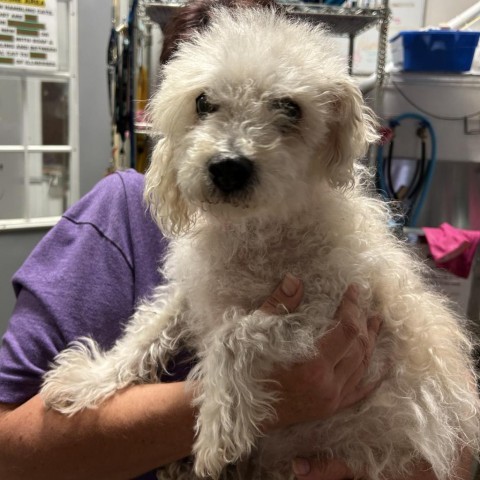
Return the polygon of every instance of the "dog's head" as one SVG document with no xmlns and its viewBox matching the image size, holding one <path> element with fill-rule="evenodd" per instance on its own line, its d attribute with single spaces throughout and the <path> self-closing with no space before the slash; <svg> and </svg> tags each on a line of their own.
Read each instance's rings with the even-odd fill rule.
<svg viewBox="0 0 480 480">
<path fill-rule="evenodd" d="M 375 122 L 359 91 L 346 72 L 345 63 L 334 54 L 329 38 L 321 28 L 293 20 L 272 11 L 249 9 L 224 10 L 218 9 L 209 28 L 181 45 L 175 57 L 164 67 L 161 85 L 150 107 L 154 130 L 163 136 L 157 143 L 147 175 L 145 196 L 155 217 L 166 234 L 177 234 L 187 230 L 200 212 L 212 217 L 231 222 L 251 216 L 289 214 L 307 205 L 317 184 L 340 189 L 353 182 L 353 162 L 365 154 L 369 143 L 376 139 Z"/>
</svg>

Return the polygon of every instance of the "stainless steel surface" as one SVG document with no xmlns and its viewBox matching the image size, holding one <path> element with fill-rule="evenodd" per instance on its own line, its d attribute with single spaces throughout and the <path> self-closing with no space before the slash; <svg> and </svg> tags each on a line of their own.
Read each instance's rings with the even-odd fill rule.
<svg viewBox="0 0 480 480">
<path fill-rule="evenodd" d="M 290 13 L 294 16 L 313 23 L 322 23 L 328 26 L 334 35 L 357 35 L 383 20 L 389 14 L 385 12 L 386 7 L 372 9 L 360 8 L 349 8 L 335 7 L 318 4 L 307 4 L 295 3 L 286 5 L 291 9 Z"/>
<path fill-rule="evenodd" d="M 473 267 L 473 275 L 469 301 L 467 311 L 467 317 L 472 321 L 471 326 L 478 339 L 480 340 L 480 251 L 477 251 L 476 258 Z M 478 473 L 478 480 L 480 480 L 480 470 Z M 480 357 L 479 362 L 480 364 Z"/>
<path fill-rule="evenodd" d="M 445 221 L 458 228 L 480 230 L 480 163 L 467 162 L 459 160 L 455 161 L 438 161 L 430 189 L 417 223 L 419 227 L 424 226 L 436 227 Z"/>
</svg>

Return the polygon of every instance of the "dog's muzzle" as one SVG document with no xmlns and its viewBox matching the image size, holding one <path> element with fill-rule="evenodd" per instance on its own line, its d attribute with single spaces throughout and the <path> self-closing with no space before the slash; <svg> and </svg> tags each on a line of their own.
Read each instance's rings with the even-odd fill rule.
<svg viewBox="0 0 480 480">
<path fill-rule="evenodd" d="M 214 185 L 221 191 L 227 194 L 243 190 L 249 184 L 253 178 L 254 170 L 254 163 L 246 157 L 242 156 L 238 156 L 236 157 L 216 157 L 212 159 L 208 166 L 209 175 Z"/>
</svg>

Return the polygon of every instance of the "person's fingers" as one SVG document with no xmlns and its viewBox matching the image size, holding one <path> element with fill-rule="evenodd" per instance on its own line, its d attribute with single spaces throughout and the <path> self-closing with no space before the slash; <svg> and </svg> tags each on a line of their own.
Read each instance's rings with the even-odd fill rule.
<svg viewBox="0 0 480 480">
<path fill-rule="evenodd" d="M 383 319 L 378 315 L 373 315 L 367 318 L 365 314 L 361 312 L 359 321 L 360 331 L 357 341 L 353 343 L 350 349 L 334 368 L 335 376 L 339 381 L 346 380 L 354 388 L 355 378 L 357 385 L 362 378 L 365 371 L 368 366 L 375 347 L 378 334 Z M 365 333 L 362 329 L 363 325 L 367 330 Z M 357 372 L 361 376 L 354 377 Z M 361 368 L 362 363 L 365 368 Z"/>
<path fill-rule="evenodd" d="M 349 381 L 353 373 L 357 371 L 361 367 L 365 368 L 369 361 L 370 343 L 368 336 L 359 334 L 358 338 L 352 343 L 351 347 L 345 355 L 338 362 L 334 367 L 334 375 L 336 380 L 342 385 Z"/>
<path fill-rule="evenodd" d="M 280 284 L 276 288 L 274 292 L 267 298 L 260 308 L 261 311 L 268 314 L 281 314 L 295 311 L 302 299 L 304 291 L 301 280 L 289 273 L 287 273 Z"/>
<path fill-rule="evenodd" d="M 368 366 L 369 363 L 376 345 L 377 338 L 382 324 L 384 319 L 379 315 L 373 315 L 368 318 L 367 322 L 368 336 L 368 343 L 364 360 L 364 363 Z"/>
<path fill-rule="evenodd" d="M 367 397 L 375 390 L 379 387 L 383 380 L 383 378 L 376 382 L 371 383 L 364 385 L 360 385 L 360 382 L 357 382 L 357 387 L 353 388 L 351 392 L 346 394 L 343 398 L 338 408 L 341 409 L 350 407 L 355 404 Z M 365 373 L 365 369 L 363 369 L 363 373 Z M 359 373 L 356 373 L 358 378 Z"/>
<path fill-rule="evenodd" d="M 368 368 L 369 362 L 376 344 L 376 340 L 384 319 L 378 315 L 369 317 L 369 343 L 364 360 L 352 374 L 345 384 L 344 387 L 344 395 L 339 408 L 346 408 L 351 406 L 371 394 L 382 382 L 389 369 L 389 365 L 386 365 L 379 381 L 367 384 L 363 384 L 361 383 Z"/>
<path fill-rule="evenodd" d="M 306 458 L 295 458 L 292 463 L 292 468 L 297 480 L 348 480 L 354 478 L 353 472 L 340 460 L 335 458 L 328 459 L 324 458 L 320 459 Z"/>
<path fill-rule="evenodd" d="M 338 323 L 320 339 L 319 348 L 324 358 L 329 361 L 332 366 L 336 366 L 350 351 L 353 347 L 358 349 L 360 346 L 360 352 L 367 345 L 368 341 L 367 318 L 358 305 L 358 287 L 354 286 L 349 286 L 334 316 Z"/>
<path fill-rule="evenodd" d="M 372 314 L 368 317 L 367 326 L 369 334 L 369 337 L 374 338 L 374 344 L 381 329 L 383 322 L 383 317 L 379 314 Z"/>
<path fill-rule="evenodd" d="M 339 363 L 335 371 L 336 378 L 346 378 L 339 375 L 350 375 L 343 386 L 343 397 L 339 408 L 346 408 L 359 401 L 370 394 L 381 382 L 375 382 L 370 384 L 362 385 L 361 383 L 367 369 L 376 344 L 376 340 L 383 320 L 379 315 L 369 317 L 368 344 L 363 349 L 363 357 L 361 353 L 355 357 L 348 356 L 344 357 L 343 361 Z"/>
</svg>

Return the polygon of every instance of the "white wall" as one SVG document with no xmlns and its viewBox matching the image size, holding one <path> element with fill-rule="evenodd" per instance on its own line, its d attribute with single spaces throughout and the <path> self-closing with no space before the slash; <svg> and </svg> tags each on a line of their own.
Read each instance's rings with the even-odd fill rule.
<svg viewBox="0 0 480 480">
<path fill-rule="evenodd" d="M 78 0 L 79 24 L 79 115 L 80 195 L 87 193 L 104 175 L 110 161 L 110 126 L 107 85 L 107 69 L 106 64 L 107 48 L 111 25 L 111 10 L 110 1 L 87 0 Z"/>
<path fill-rule="evenodd" d="M 448 21 L 468 8 L 477 3 L 477 0 L 427 0 L 426 7 L 426 25 L 437 25 Z"/>
</svg>

